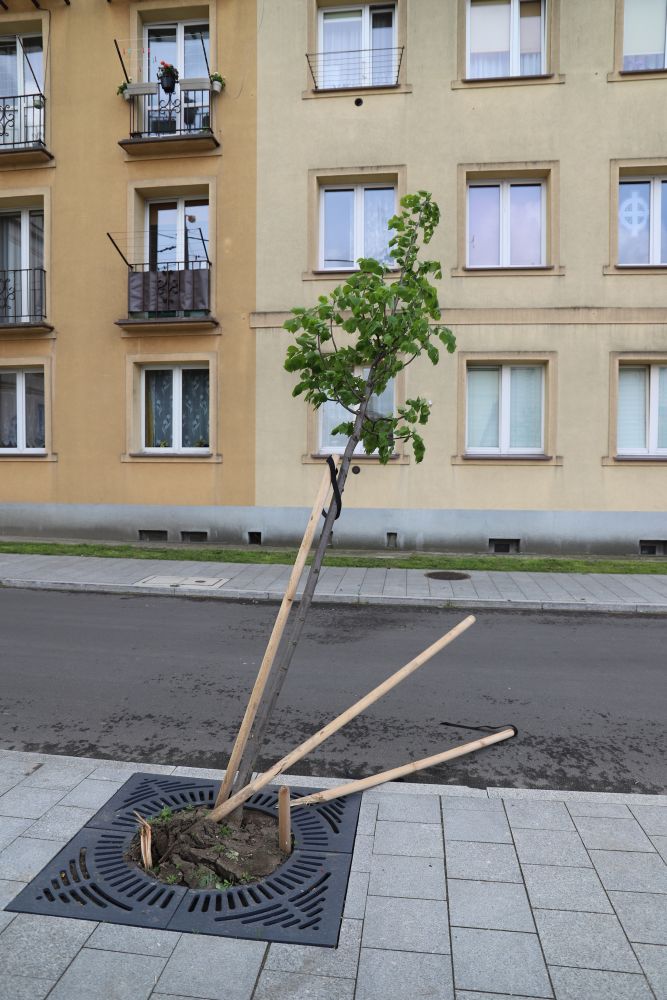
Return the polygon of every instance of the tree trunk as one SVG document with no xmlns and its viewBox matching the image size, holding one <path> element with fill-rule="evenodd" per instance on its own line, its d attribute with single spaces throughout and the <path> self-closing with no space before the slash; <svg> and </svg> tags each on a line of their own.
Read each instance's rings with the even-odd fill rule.
<svg viewBox="0 0 667 1000">
<path fill-rule="evenodd" d="M 283 643 L 279 660 L 267 684 L 263 702 L 258 711 L 254 726 L 239 765 L 239 770 L 233 785 L 232 794 L 236 793 L 246 786 L 250 780 L 265 737 L 267 728 L 301 635 L 319 578 L 320 571 L 333 530 L 336 512 L 335 502 L 332 498 L 298 609 L 287 643 Z M 353 431 L 344 452 L 337 478 L 339 491 L 342 495 L 353 455 L 360 438 L 361 430 L 372 391 L 372 381 L 373 369 L 371 368 L 364 392 L 364 396 L 356 415 Z"/>
</svg>

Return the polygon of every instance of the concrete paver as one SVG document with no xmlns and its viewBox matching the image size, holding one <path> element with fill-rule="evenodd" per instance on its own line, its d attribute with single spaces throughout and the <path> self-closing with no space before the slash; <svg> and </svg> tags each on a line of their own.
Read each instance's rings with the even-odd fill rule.
<svg viewBox="0 0 667 1000">
<path fill-rule="evenodd" d="M 375 791 L 364 798 L 338 949 L 272 944 L 0 911 L 0 1000 L 277 1000 L 510 1000 L 667 1000 L 667 866 L 658 852 L 667 811 L 667 797 L 489 789 L 402 783 Z M 62 839 L 45 839 L 80 824 L 134 771 L 154 766 L 88 759 L 61 758 L 2 750 L 0 763 L 17 776 L 16 802 L 44 793 L 38 817 L 0 816 L 0 908 L 6 904 L 62 845 Z M 37 787 L 28 779 L 38 763 L 51 775 L 60 770 L 77 776 L 76 786 L 63 773 L 55 786 Z M 306 787 L 327 785 L 326 778 L 290 776 L 284 780 Z M 614 836 L 635 849 L 586 848 L 581 840 L 610 845 Z M 502 842 L 461 839 L 476 833 Z M 209 774 L 198 768 L 178 768 L 179 773 Z M 525 860 L 536 856 L 551 863 Z"/>
</svg>

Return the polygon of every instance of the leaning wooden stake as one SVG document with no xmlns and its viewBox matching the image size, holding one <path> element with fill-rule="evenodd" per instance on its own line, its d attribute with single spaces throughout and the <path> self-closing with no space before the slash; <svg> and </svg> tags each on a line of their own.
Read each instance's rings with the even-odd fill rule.
<svg viewBox="0 0 667 1000">
<path fill-rule="evenodd" d="M 208 817 L 210 821 L 218 822 L 245 802 L 257 791 L 269 784 L 271 780 L 312 751 L 329 737 L 369 707 L 448 645 L 471 626 L 475 621 L 475 617 L 470 615 L 420 654 L 336 718 L 329 723 L 226 801 L 214 807 Z"/>
<path fill-rule="evenodd" d="M 381 773 L 340 786 L 332 788 L 292 801 L 291 808 L 299 807 L 322 802 L 360 792 L 378 785 L 464 755 L 513 737 L 518 733 L 515 727 L 511 726 L 496 733 L 455 747 L 427 758 L 409 763 Z"/>
<path fill-rule="evenodd" d="M 262 700 L 266 686 L 294 599 L 300 578 L 308 556 L 316 529 L 331 488 L 331 478 L 328 464 L 327 466 L 304 534 L 270 638 L 232 751 L 225 775 L 215 802 L 216 807 L 227 800 L 242 756 L 252 729 L 258 708 Z M 339 456 L 333 459 L 338 466 Z"/>
<path fill-rule="evenodd" d="M 279 846 L 282 853 L 290 855 L 292 851 L 291 818 L 290 807 L 290 789 L 286 786 L 282 786 L 279 790 L 278 807 L 279 831 Z"/>
<path fill-rule="evenodd" d="M 139 824 L 140 838 L 140 846 L 143 864 L 146 870 L 152 869 L 152 826 L 135 810 L 134 814 Z"/>
</svg>

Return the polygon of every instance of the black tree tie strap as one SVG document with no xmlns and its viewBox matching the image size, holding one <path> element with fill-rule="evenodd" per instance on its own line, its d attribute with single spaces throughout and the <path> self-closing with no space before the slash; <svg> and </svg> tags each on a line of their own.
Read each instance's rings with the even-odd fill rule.
<svg viewBox="0 0 667 1000">
<path fill-rule="evenodd" d="M 332 457 L 328 455 L 326 460 L 329 467 L 332 488 L 337 510 L 335 520 L 337 520 L 340 516 L 342 508 L 342 500 L 339 488 L 338 489 L 336 466 Z M 323 510 L 322 515 L 326 518 L 328 514 L 328 510 Z"/>
</svg>

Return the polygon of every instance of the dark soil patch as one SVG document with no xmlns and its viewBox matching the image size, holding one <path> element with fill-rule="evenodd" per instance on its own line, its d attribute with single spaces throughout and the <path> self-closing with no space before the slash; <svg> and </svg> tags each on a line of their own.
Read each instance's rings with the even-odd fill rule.
<svg viewBox="0 0 667 1000">
<path fill-rule="evenodd" d="M 167 809 L 149 821 L 152 827 L 152 853 L 153 867 L 147 873 L 168 884 L 186 886 L 193 889 L 225 889 L 232 886 L 256 881 L 271 873 L 287 859 L 278 847 L 278 824 L 274 817 L 252 809 L 243 810 L 241 821 L 232 825 L 208 821 L 209 809 L 188 809 L 174 813 Z M 143 868 L 138 832 L 125 855 L 125 860 Z"/>
</svg>

